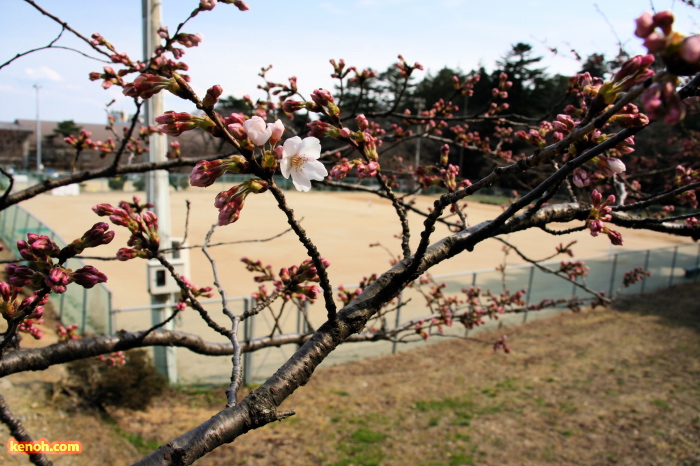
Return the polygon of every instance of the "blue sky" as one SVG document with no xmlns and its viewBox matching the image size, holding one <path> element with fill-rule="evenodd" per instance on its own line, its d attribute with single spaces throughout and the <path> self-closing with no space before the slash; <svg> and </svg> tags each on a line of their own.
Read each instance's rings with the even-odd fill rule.
<svg viewBox="0 0 700 466">
<path fill-rule="evenodd" d="M 700 32 L 700 10 L 690 8 L 678 0 L 601 0 L 595 1 L 529 0 L 360 0 L 333 1 L 247 0 L 251 11 L 241 12 L 231 5 L 220 4 L 211 12 L 203 12 L 186 26 L 185 32 L 204 34 L 204 42 L 185 55 L 195 89 L 203 91 L 215 83 L 223 86 L 225 95 L 261 97 L 256 87 L 262 81 L 256 76 L 262 66 L 275 65 L 267 77 L 279 83 L 294 75 L 298 77 L 300 90 L 306 94 L 316 88 L 333 88 L 329 58 L 344 58 L 348 65 L 384 71 L 400 53 L 411 63 L 419 61 L 432 73 L 446 66 L 467 71 L 483 65 L 488 69 L 517 42 L 531 43 L 551 73 L 571 74 L 579 68 L 568 52 L 573 47 L 584 57 L 598 50 L 614 56 L 619 39 L 630 53 L 643 53 L 640 40 L 633 36 L 634 21 L 643 11 L 672 9 L 676 15 L 676 29 L 685 33 Z M 0 70 L 0 121 L 36 118 L 36 92 L 32 85 L 39 84 L 42 120 L 72 120 L 85 123 L 105 122 L 104 105 L 115 97 L 118 101 L 112 108 L 131 109 L 130 99 L 123 97 L 118 89 L 103 90 L 98 83 L 87 80 L 88 72 L 102 70 L 102 63 L 62 50 L 48 50 L 26 56 Z M 38 4 L 87 36 L 97 31 L 134 59 L 141 58 L 141 0 L 36 0 Z M 46 44 L 57 36 L 61 27 L 21 0 L 0 0 L 0 64 L 19 53 Z M 195 0 L 163 0 L 163 22 L 172 32 L 199 2 Z M 168 96 L 165 108 L 181 111 L 193 110 L 191 105 Z M 67 32 L 58 44 L 78 48 L 96 56 Z M 566 53 L 553 57 L 548 46 Z"/>
</svg>

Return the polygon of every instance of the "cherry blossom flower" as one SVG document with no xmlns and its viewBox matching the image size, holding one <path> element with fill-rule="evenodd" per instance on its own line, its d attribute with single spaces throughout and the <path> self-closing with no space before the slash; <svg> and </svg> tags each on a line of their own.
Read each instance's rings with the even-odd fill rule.
<svg viewBox="0 0 700 466">
<path fill-rule="evenodd" d="M 282 174 L 285 178 L 289 178 L 291 174 L 293 183 L 297 190 L 307 193 L 311 188 L 311 180 L 321 181 L 329 174 L 323 164 L 317 160 L 320 156 L 321 148 L 320 141 L 314 137 L 308 137 L 302 140 L 300 137 L 296 136 L 285 141 L 283 148 L 283 156 L 280 162 L 280 166 Z"/>
</svg>

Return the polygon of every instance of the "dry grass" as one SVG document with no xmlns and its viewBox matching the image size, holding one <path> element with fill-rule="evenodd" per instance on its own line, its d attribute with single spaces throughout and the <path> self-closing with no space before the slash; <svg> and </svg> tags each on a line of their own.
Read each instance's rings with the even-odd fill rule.
<svg viewBox="0 0 700 466">
<path fill-rule="evenodd" d="M 427 346 L 417 351 L 319 370 L 309 385 L 297 391 L 282 408 L 298 410 L 296 416 L 245 435 L 233 444 L 221 447 L 201 462 L 208 465 L 418 464 L 700 464 L 700 305 L 698 299 L 700 284 L 692 284 L 617 303 L 615 310 L 598 309 L 577 314 L 568 313 L 478 337 L 484 342 L 455 340 Z M 91 415 L 64 415 L 35 395 L 34 405 L 21 403 L 13 408 L 29 417 L 25 421 L 30 432 L 38 432 L 37 422 L 56 424 L 59 430 L 38 430 L 50 440 L 80 439 L 91 452 L 122 450 L 111 461 L 88 454 L 70 458 L 53 457 L 57 464 L 122 464 L 138 458 L 137 447 L 125 444 L 124 436 L 141 443 L 141 452 L 156 443 L 166 441 L 209 418 L 226 401 L 222 389 L 189 389 L 174 390 L 144 413 L 112 412 L 119 430 L 94 416 L 94 426 L 83 421 Z M 494 353 L 488 343 L 507 332 L 513 354 Z"/>
</svg>

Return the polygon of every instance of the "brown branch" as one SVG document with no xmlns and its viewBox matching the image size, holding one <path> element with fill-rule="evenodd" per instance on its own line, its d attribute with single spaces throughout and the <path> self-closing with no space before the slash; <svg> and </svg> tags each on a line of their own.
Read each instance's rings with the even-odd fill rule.
<svg viewBox="0 0 700 466">
<path fill-rule="evenodd" d="M 24 428 L 20 420 L 14 416 L 2 395 L 0 395 L 0 421 L 7 426 L 10 432 L 10 435 L 20 442 L 32 442 L 34 441 Z M 28 455 L 31 462 L 36 465 L 45 466 L 49 466 L 53 464 L 43 453 L 30 453 Z"/>
</svg>

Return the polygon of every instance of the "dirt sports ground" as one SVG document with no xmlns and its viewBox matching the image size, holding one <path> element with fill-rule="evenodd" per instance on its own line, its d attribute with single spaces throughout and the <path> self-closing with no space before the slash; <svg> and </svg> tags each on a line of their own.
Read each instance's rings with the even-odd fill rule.
<svg viewBox="0 0 700 466">
<path fill-rule="evenodd" d="M 201 464 L 297 465 L 316 464 L 358 465 L 527 464 L 700 464 L 700 308 L 697 283 L 619 302 L 614 309 L 599 309 L 561 315 L 465 340 L 452 340 L 413 351 L 319 370 L 309 385 L 300 389 L 282 407 L 297 410 L 297 416 L 251 433 L 201 460 Z M 174 436 L 205 421 L 225 404 L 224 387 L 174 387 L 143 414 L 112 409 L 108 414 L 72 411 L 51 398 L 51 384 L 64 376 L 61 367 L 42 372 L 12 375 L 0 381 L 0 391 L 35 438 L 82 441 L 84 454 L 51 458 L 57 464 L 129 464 Z M 398 251 L 396 220 L 389 205 L 361 194 L 290 193 L 288 199 L 309 234 L 332 264 L 329 270 L 333 283 L 356 283 L 363 275 L 387 269 L 387 252 L 367 246 L 376 241 Z M 241 256 L 259 258 L 277 268 L 302 261 L 304 250 L 293 237 L 286 235 L 272 242 L 242 244 L 216 248 L 217 265 L 230 295 L 247 294 L 255 287 L 239 261 Z M 23 205 L 70 241 L 98 221 L 88 207 L 100 202 L 118 203 L 124 193 L 101 193 L 69 198 L 41 196 Z M 261 238 L 260 223 L 265 222 L 264 235 L 273 236 L 286 228 L 269 195 L 249 197 L 239 223 L 216 231 L 214 242 Z M 99 263 L 109 276 L 116 307 L 143 305 L 146 298 L 144 263 Z M 215 188 L 201 194 L 192 190 L 173 195 L 174 211 L 188 199 L 192 202 L 189 243 L 198 243 L 217 216 L 212 204 Z M 493 267 L 502 257 L 500 243 L 492 242 L 435 270 L 436 274 Z M 513 236 L 512 241 L 539 257 L 548 256 L 561 240 L 533 231 Z M 626 248 L 643 249 L 688 242 L 653 233 L 623 232 Z M 581 258 L 609 252 L 608 239 L 579 235 L 575 254 Z M 212 275 L 206 262 L 192 251 L 192 274 L 195 284 L 208 284 Z M 472 204 L 468 215 L 472 224 L 494 216 L 501 208 Z M 494 353 L 491 346 L 495 337 L 507 332 L 512 354 Z M 184 229 L 185 216 L 178 212 L 173 219 L 174 236 Z M 123 232 L 103 253 L 110 254 L 127 240 Z M 19 458 L 0 454 L 2 464 L 27 464 Z M 412 226 L 417 232 L 420 220 L 414 217 Z"/>
</svg>

